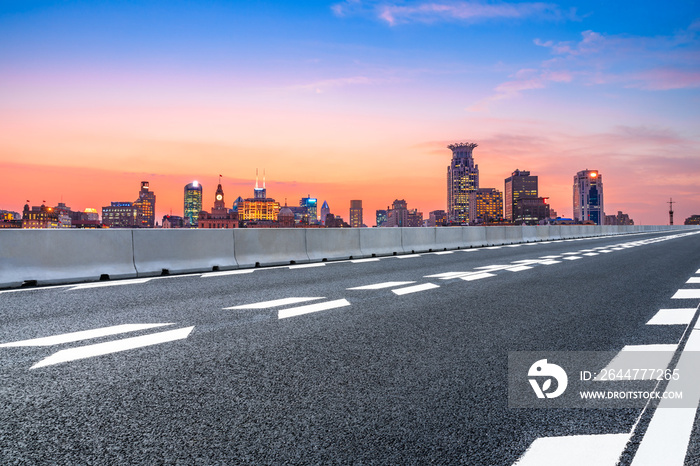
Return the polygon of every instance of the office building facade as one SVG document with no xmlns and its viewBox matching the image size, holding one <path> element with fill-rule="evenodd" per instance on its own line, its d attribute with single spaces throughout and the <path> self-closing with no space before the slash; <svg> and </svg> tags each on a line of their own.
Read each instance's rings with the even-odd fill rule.
<svg viewBox="0 0 700 466">
<path fill-rule="evenodd" d="M 604 221 L 604 210 L 603 187 L 602 176 L 599 171 L 586 169 L 577 173 L 574 177 L 573 194 L 573 216 L 575 221 L 579 223 L 592 223 L 598 225 L 603 225 Z"/>
<path fill-rule="evenodd" d="M 478 165 L 474 164 L 473 154 L 473 149 L 477 147 L 477 143 L 458 143 L 447 146 L 448 149 L 452 150 L 452 160 L 450 165 L 447 169 L 447 205 L 448 221 L 456 223 L 466 223 L 469 221 L 470 209 L 470 193 L 479 188 L 479 176 Z"/>
<path fill-rule="evenodd" d="M 503 193 L 494 188 L 480 188 L 470 193 L 470 209 L 469 222 L 475 224 L 500 222 L 503 218 Z"/>
<path fill-rule="evenodd" d="M 363 226 L 363 215 L 362 200 L 350 200 L 349 220 L 349 224 L 351 228 L 358 228 Z"/>
<path fill-rule="evenodd" d="M 184 211 L 183 218 L 186 225 L 197 226 L 199 214 L 202 210 L 203 186 L 198 181 L 194 181 L 188 184 L 184 187 Z"/>
<path fill-rule="evenodd" d="M 515 212 L 515 207 L 516 201 L 520 198 L 538 198 L 538 177 L 531 175 L 529 171 L 523 171 L 516 169 L 509 177 L 505 179 L 505 187 L 504 191 L 505 197 L 504 201 L 505 215 L 505 219 L 513 223 L 522 223 L 522 219 L 519 219 Z"/>
</svg>

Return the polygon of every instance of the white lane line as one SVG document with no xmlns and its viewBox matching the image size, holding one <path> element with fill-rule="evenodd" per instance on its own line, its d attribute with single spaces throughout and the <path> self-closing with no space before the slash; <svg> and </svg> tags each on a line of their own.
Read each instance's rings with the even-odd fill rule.
<svg viewBox="0 0 700 466">
<path fill-rule="evenodd" d="M 524 454 L 513 466 L 559 466 L 563 465 L 574 466 L 605 465 L 615 466 L 631 436 L 628 432 L 618 434 L 583 435 L 554 437 L 542 437 L 535 440 Z"/>
<path fill-rule="evenodd" d="M 252 269 L 234 270 L 224 271 L 210 272 L 202 274 L 200 278 L 205 278 L 225 276 L 231 275 L 248 274 L 252 273 L 256 270 L 251 268 Z"/>
<path fill-rule="evenodd" d="M 20 288 L 5 290 L 0 291 L 0 294 L 7 293 L 23 292 L 30 291 L 34 291 L 54 289 L 63 288 L 70 288 L 75 286 L 75 284 L 68 285 L 63 285 L 43 286 Z"/>
<path fill-rule="evenodd" d="M 421 284 L 413 286 L 390 290 L 397 295 L 403 295 L 427 290 L 437 288 L 440 286 L 435 284 L 429 283 L 424 283 L 426 284 Z"/>
<path fill-rule="evenodd" d="M 566 252 L 564 253 L 562 254 L 564 255 L 579 255 L 579 252 Z"/>
<path fill-rule="evenodd" d="M 501 246 L 494 246 L 490 247 L 483 248 L 489 250 L 501 249 L 503 247 Z"/>
<path fill-rule="evenodd" d="M 700 330 L 693 329 L 676 367 L 681 377 L 677 380 L 671 380 L 666 388 L 666 393 L 683 392 L 682 405 L 693 406 L 688 408 L 676 407 L 680 400 L 662 399 L 656 409 L 632 462 L 632 466 L 662 465 L 669 466 L 682 466 L 684 463 L 696 415 L 697 406 L 700 401 L 700 386 L 697 382 L 697 378 L 692 376 L 697 372 L 697 357 L 694 352 L 700 349 Z M 684 378 L 683 374 L 690 375 Z"/>
<path fill-rule="evenodd" d="M 699 269 L 694 273 L 699 274 L 700 274 L 700 269 Z"/>
<path fill-rule="evenodd" d="M 465 275 L 473 273 L 474 272 L 447 272 L 443 273 L 435 274 L 432 275 L 424 276 L 424 278 L 435 278 L 446 279 L 455 278 L 459 276 Z"/>
<path fill-rule="evenodd" d="M 227 310 L 234 309 L 263 309 L 267 308 L 299 303 L 322 299 L 326 299 L 323 297 L 291 297 L 289 298 L 285 298 L 256 303 L 223 308 L 223 309 Z"/>
<path fill-rule="evenodd" d="M 429 254 L 440 255 L 446 255 L 453 254 L 453 251 L 438 251 L 440 252 L 435 252 Z"/>
<path fill-rule="evenodd" d="M 580 256 L 568 256 L 563 259 L 565 260 L 575 260 L 582 259 L 582 257 Z"/>
<path fill-rule="evenodd" d="M 467 249 L 461 249 L 458 251 L 467 252 L 477 252 L 481 249 L 477 248 L 469 248 Z"/>
<path fill-rule="evenodd" d="M 648 321 L 646 325 L 688 325 L 691 321 L 696 309 L 692 308 L 680 308 L 676 309 L 661 309 Z"/>
<path fill-rule="evenodd" d="M 679 289 L 672 297 L 672 299 L 700 299 L 700 289 Z"/>
<path fill-rule="evenodd" d="M 619 247 L 615 247 L 610 249 L 613 251 L 619 251 L 625 249 L 620 247 Z"/>
<path fill-rule="evenodd" d="M 323 267 L 327 264 L 322 262 L 320 263 L 312 263 L 306 264 L 292 265 L 287 267 L 291 270 L 295 269 L 310 268 L 319 267 Z"/>
<path fill-rule="evenodd" d="M 350 262 L 356 264 L 361 263 L 372 262 L 376 262 L 381 260 L 378 258 L 367 258 L 365 259 L 360 259 L 350 260 Z"/>
<path fill-rule="evenodd" d="M 153 345 L 187 338 L 195 326 L 183 328 L 147 335 L 97 344 L 62 350 L 44 359 L 33 366 L 29 369 L 34 369 L 66 362 L 109 354 Z"/>
<path fill-rule="evenodd" d="M 685 283 L 690 284 L 695 284 L 700 283 L 700 277 L 692 277 Z"/>
<path fill-rule="evenodd" d="M 589 252 L 587 253 L 582 254 L 585 256 L 595 256 L 599 255 L 599 253 Z"/>
<path fill-rule="evenodd" d="M 549 256 L 543 256 L 539 258 L 541 259 L 555 259 L 563 257 L 560 255 L 547 255 Z"/>
<path fill-rule="evenodd" d="M 561 263 L 561 261 L 551 260 L 544 260 L 537 262 L 543 265 L 551 265 Z"/>
<path fill-rule="evenodd" d="M 421 255 L 419 254 L 409 254 L 405 255 L 401 255 L 393 256 L 400 259 L 413 258 L 421 257 Z"/>
<path fill-rule="evenodd" d="M 347 290 L 372 290 L 388 288 L 392 287 L 405 285 L 409 284 L 416 283 L 415 281 L 389 281 L 391 282 L 386 282 L 369 285 L 347 288 Z"/>
<path fill-rule="evenodd" d="M 102 337 L 137 331 L 164 326 L 173 325 L 173 323 L 156 323 L 152 324 L 126 324 L 95 329 L 75 332 L 14 342 L 1 344 L 0 347 L 46 346 L 55 345 Z"/>
<path fill-rule="evenodd" d="M 301 315 L 316 312 L 344 307 L 352 305 L 345 299 L 340 299 L 332 301 L 302 306 L 282 310 L 278 311 L 278 319 L 282 319 Z"/>
<path fill-rule="evenodd" d="M 520 247 L 524 244 L 514 244 L 512 245 L 511 245 L 504 246 L 510 248 Z"/>
<path fill-rule="evenodd" d="M 597 252 L 604 253 L 609 253 L 613 252 L 612 250 L 608 249 L 602 249 Z"/>
<path fill-rule="evenodd" d="M 467 281 L 471 281 L 496 276 L 495 274 L 488 273 L 484 272 L 486 273 L 477 273 L 459 277 L 461 279 Z"/>
<path fill-rule="evenodd" d="M 152 280 L 157 277 L 148 277 L 150 278 L 130 279 L 91 283 L 82 284 L 74 286 L 67 291 L 70 291 L 84 289 L 96 288 L 125 285 L 142 284 Z"/>
<path fill-rule="evenodd" d="M 534 268 L 532 267 L 522 265 L 520 266 L 511 267 L 504 269 L 513 272 L 518 272 L 528 270 Z"/>
<path fill-rule="evenodd" d="M 630 380 L 650 380 L 650 370 L 665 370 L 668 366 L 677 348 L 678 344 L 652 344 L 648 345 L 626 345 L 594 379 L 596 381 L 605 381 L 610 378 L 604 376 L 612 372 L 617 373 L 621 371 L 627 378 L 627 371 L 629 371 Z"/>
</svg>

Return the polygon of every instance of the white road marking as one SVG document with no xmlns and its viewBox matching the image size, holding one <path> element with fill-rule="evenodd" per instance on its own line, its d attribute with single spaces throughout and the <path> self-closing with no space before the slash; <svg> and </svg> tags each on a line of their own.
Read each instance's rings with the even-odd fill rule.
<svg viewBox="0 0 700 466">
<path fill-rule="evenodd" d="M 672 299 L 700 299 L 700 289 L 679 289 L 672 297 Z"/>
<path fill-rule="evenodd" d="M 445 279 L 456 278 L 456 277 L 472 273 L 474 272 L 444 272 L 446 273 L 441 273 L 432 275 L 424 276 L 424 278 L 436 278 Z"/>
<path fill-rule="evenodd" d="M 543 265 L 551 265 L 561 263 L 561 261 L 551 260 L 543 260 L 538 262 L 539 263 Z"/>
<path fill-rule="evenodd" d="M 565 260 L 575 260 L 582 259 L 582 257 L 580 256 L 569 256 L 562 258 Z"/>
<path fill-rule="evenodd" d="M 262 302 L 244 305 L 242 305 L 224 308 L 222 308 L 226 310 L 235 309 L 262 309 L 281 306 L 303 302 L 314 301 L 312 300 L 326 299 L 323 297 L 292 297 L 288 298 L 285 298 Z"/>
<path fill-rule="evenodd" d="M 413 286 L 390 290 L 397 295 L 403 295 L 427 290 L 437 288 L 440 286 L 435 284 L 429 283 L 424 283 L 426 284 L 421 284 Z"/>
<path fill-rule="evenodd" d="M 252 269 L 234 270 L 224 271 L 210 272 L 202 274 L 200 278 L 206 278 L 224 276 L 232 275 L 247 274 L 253 273 L 256 270 L 251 268 Z"/>
<path fill-rule="evenodd" d="M 595 256 L 599 255 L 599 253 L 589 252 L 587 253 L 582 254 L 585 256 Z"/>
<path fill-rule="evenodd" d="M 519 247 L 520 247 L 524 244 L 511 244 L 513 245 L 507 245 L 506 247 L 512 248 Z"/>
<path fill-rule="evenodd" d="M 700 269 L 699 269 L 694 273 L 699 274 L 700 274 Z"/>
<path fill-rule="evenodd" d="M 369 285 L 355 287 L 346 289 L 350 290 L 372 290 L 388 288 L 392 287 L 405 285 L 409 284 L 416 283 L 415 281 L 389 281 L 391 282 L 386 282 Z"/>
<path fill-rule="evenodd" d="M 431 253 L 429 254 L 440 255 L 444 255 L 453 254 L 453 251 L 440 251 Z"/>
<path fill-rule="evenodd" d="M 678 344 L 653 344 L 649 345 L 626 345 L 594 379 L 596 381 L 603 381 L 604 374 L 609 374 L 611 371 L 616 373 L 620 371 L 626 376 L 626 372 L 630 370 L 630 380 L 649 380 L 650 375 L 649 371 L 635 371 L 635 369 L 655 369 L 665 370 L 668 366 L 677 348 Z"/>
<path fill-rule="evenodd" d="M 692 308 L 679 308 L 677 309 L 660 309 L 647 323 L 647 325 L 688 325 L 691 321 L 695 313 L 696 309 Z"/>
<path fill-rule="evenodd" d="M 30 291 L 34 291 L 54 289 L 64 288 L 68 288 L 76 286 L 74 283 L 69 285 L 63 285 L 43 286 L 20 288 L 4 290 L 0 291 L 0 294 L 7 293 L 23 292 Z"/>
<path fill-rule="evenodd" d="M 535 440 L 524 454 L 513 466 L 559 466 L 563 465 L 574 466 L 605 465 L 615 466 L 631 436 L 628 432 L 618 434 L 584 435 L 553 437 L 542 437 Z"/>
<path fill-rule="evenodd" d="M 34 369 L 66 362 L 109 354 L 153 345 L 187 338 L 195 326 L 152 334 L 119 340 L 62 350 L 44 359 L 33 366 L 29 369 Z"/>
<path fill-rule="evenodd" d="M 695 284 L 700 283 L 700 277 L 692 277 L 685 283 L 690 284 Z"/>
<path fill-rule="evenodd" d="M 320 263 L 311 263 L 305 264 L 293 265 L 287 266 L 290 270 L 294 269 L 309 268 L 319 267 L 323 267 L 327 264 L 322 262 Z"/>
<path fill-rule="evenodd" d="M 420 254 L 408 254 L 406 255 L 398 255 L 394 257 L 401 259 L 412 258 L 422 257 L 421 256 Z"/>
<path fill-rule="evenodd" d="M 360 259 L 350 260 L 351 263 L 355 263 L 355 264 L 359 263 L 374 262 L 380 261 L 380 259 L 378 258 L 367 258 L 365 259 Z"/>
<path fill-rule="evenodd" d="M 282 319 L 301 315 L 316 312 L 344 307 L 352 305 L 345 298 L 337 300 L 314 304 L 296 307 L 278 311 L 278 319 Z"/>
<path fill-rule="evenodd" d="M 173 325 L 173 323 L 155 323 L 153 324 L 126 324 L 95 329 L 68 333 L 57 335 L 1 344 L 0 347 L 16 347 L 39 346 L 49 346 L 108 336 L 154 328 L 164 326 Z"/>
<path fill-rule="evenodd" d="M 543 256 L 539 258 L 541 259 L 555 259 L 563 257 L 560 255 L 547 255 L 549 256 Z"/>
<path fill-rule="evenodd" d="M 489 250 L 500 249 L 503 247 L 501 246 L 494 246 L 490 247 L 483 248 Z"/>
<path fill-rule="evenodd" d="M 609 253 L 613 252 L 612 250 L 608 249 L 602 249 L 597 252 L 604 253 Z"/>
<path fill-rule="evenodd" d="M 130 279 L 111 281 L 107 281 L 91 283 L 87 283 L 78 285 L 74 285 L 69 291 L 84 289 L 96 288 L 125 285 L 142 284 L 152 280 L 157 277 L 148 277 L 150 278 Z"/>
<path fill-rule="evenodd" d="M 471 281 L 495 276 L 497 275 L 489 273 L 483 272 L 485 273 L 477 273 L 459 277 L 461 279 L 467 281 Z"/>
<path fill-rule="evenodd" d="M 531 267 L 523 265 L 521 265 L 519 266 L 511 267 L 504 269 L 513 272 L 518 272 L 531 269 L 533 268 Z"/>
<path fill-rule="evenodd" d="M 564 255 L 579 255 L 579 252 L 566 252 L 564 253 L 562 254 Z"/>
<path fill-rule="evenodd" d="M 632 466 L 662 465 L 669 466 L 683 466 L 696 415 L 697 406 L 700 401 L 700 385 L 695 377 L 681 377 L 677 380 L 671 380 L 666 388 L 666 392 L 683 392 L 683 405 L 694 406 L 689 408 L 673 407 L 678 404 L 678 400 L 662 399 L 656 409 L 632 462 Z M 697 372 L 696 357 L 691 353 L 700 348 L 700 330 L 693 329 L 676 367 L 679 374 L 693 374 Z"/>
<path fill-rule="evenodd" d="M 460 249 L 460 251 L 465 252 L 477 252 L 481 249 L 475 248 L 470 248 L 468 249 Z"/>
</svg>

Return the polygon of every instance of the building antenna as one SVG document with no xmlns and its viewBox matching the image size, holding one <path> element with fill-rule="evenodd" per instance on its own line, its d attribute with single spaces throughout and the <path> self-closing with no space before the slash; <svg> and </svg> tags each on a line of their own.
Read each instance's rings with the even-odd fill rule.
<svg viewBox="0 0 700 466">
<path fill-rule="evenodd" d="M 266 171 L 264 168 L 263 181 L 263 189 L 266 189 L 265 183 L 266 175 Z"/>
<path fill-rule="evenodd" d="M 256 178 L 255 189 L 258 189 L 258 168 L 256 168 Z"/>
<path fill-rule="evenodd" d="M 670 200 L 668 203 L 670 207 L 669 208 L 669 217 L 670 225 L 673 226 L 673 207 L 672 207 L 675 202 L 674 202 L 671 197 Z"/>
</svg>

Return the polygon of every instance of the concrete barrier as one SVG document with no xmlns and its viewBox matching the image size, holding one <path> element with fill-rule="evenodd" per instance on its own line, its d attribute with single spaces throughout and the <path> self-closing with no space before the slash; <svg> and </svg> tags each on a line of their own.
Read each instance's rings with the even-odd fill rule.
<svg viewBox="0 0 700 466">
<path fill-rule="evenodd" d="M 501 226 L 485 226 L 487 245 L 490 246 L 496 246 L 505 244 L 509 244 L 508 235 L 507 229 L 511 227 Z"/>
<path fill-rule="evenodd" d="M 463 234 L 460 227 L 439 227 L 435 229 L 435 245 L 434 250 L 439 251 L 456 249 L 464 247 Z"/>
<path fill-rule="evenodd" d="M 288 229 L 234 229 L 234 248 L 236 261 L 240 267 L 250 267 L 270 265 L 281 265 L 295 263 L 305 263 L 310 261 L 306 249 L 306 233 L 304 228 Z"/>
<path fill-rule="evenodd" d="M 102 278 L 128 278 L 137 276 L 133 261 L 131 230 L 0 230 L 0 287 L 15 287 L 27 283 L 41 285 L 87 281 L 96 281 Z"/>
<path fill-rule="evenodd" d="M 134 229 L 133 234 L 133 258 L 138 276 L 151 276 L 172 273 L 185 273 L 239 268 L 234 255 L 234 238 L 233 229 L 204 229 L 200 230 L 192 229 Z"/>
<path fill-rule="evenodd" d="M 550 240 L 559 240 L 564 239 L 562 232 L 562 228 L 564 228 L 560 225 L 549 225 L 548 228 Z"/>
<path fill-rule="evenodd" d="M 359 228 L 360 240 L 360 248 L 363 256 L 368 257 L 394 255 L 403 253 L 403 249 L 401 243 L 401 228 Z"/>
<path fill-rule="evenodd" d="M 435 250 L 436 246 L 436 227 L 430 227 L 428 228 L 400 228 L 401 232 L 402 243 L 403 251 L 406 253 L 411 253 L 426 252 Z"/>
<path fill-rule="evenodd" d="M 542 241 L 548 239 L 548 232 L 545 225 L 545 230 L 540 230 L 541 226 L 521 226 L 521 240 L 525 242 L 531 242 Z"/>
<path fill-rule="evenodd" d="M 306 250 L 309 260 L 313 261 L 334 260 L 356 258 L 364 257 L 360 245 L 360 228 L 331 228 L 329 229 L 305 229 L 306 235 Z"/>
<path fill-rule="evenodd" d="M 469 248 L 486 246 L 488 244 L 486 231 L 488 227 L 478 226 L 472 226 L 470 227 L 461 227 L 462 233 L 462 240 L 465 248 Z"/>
</svg>

